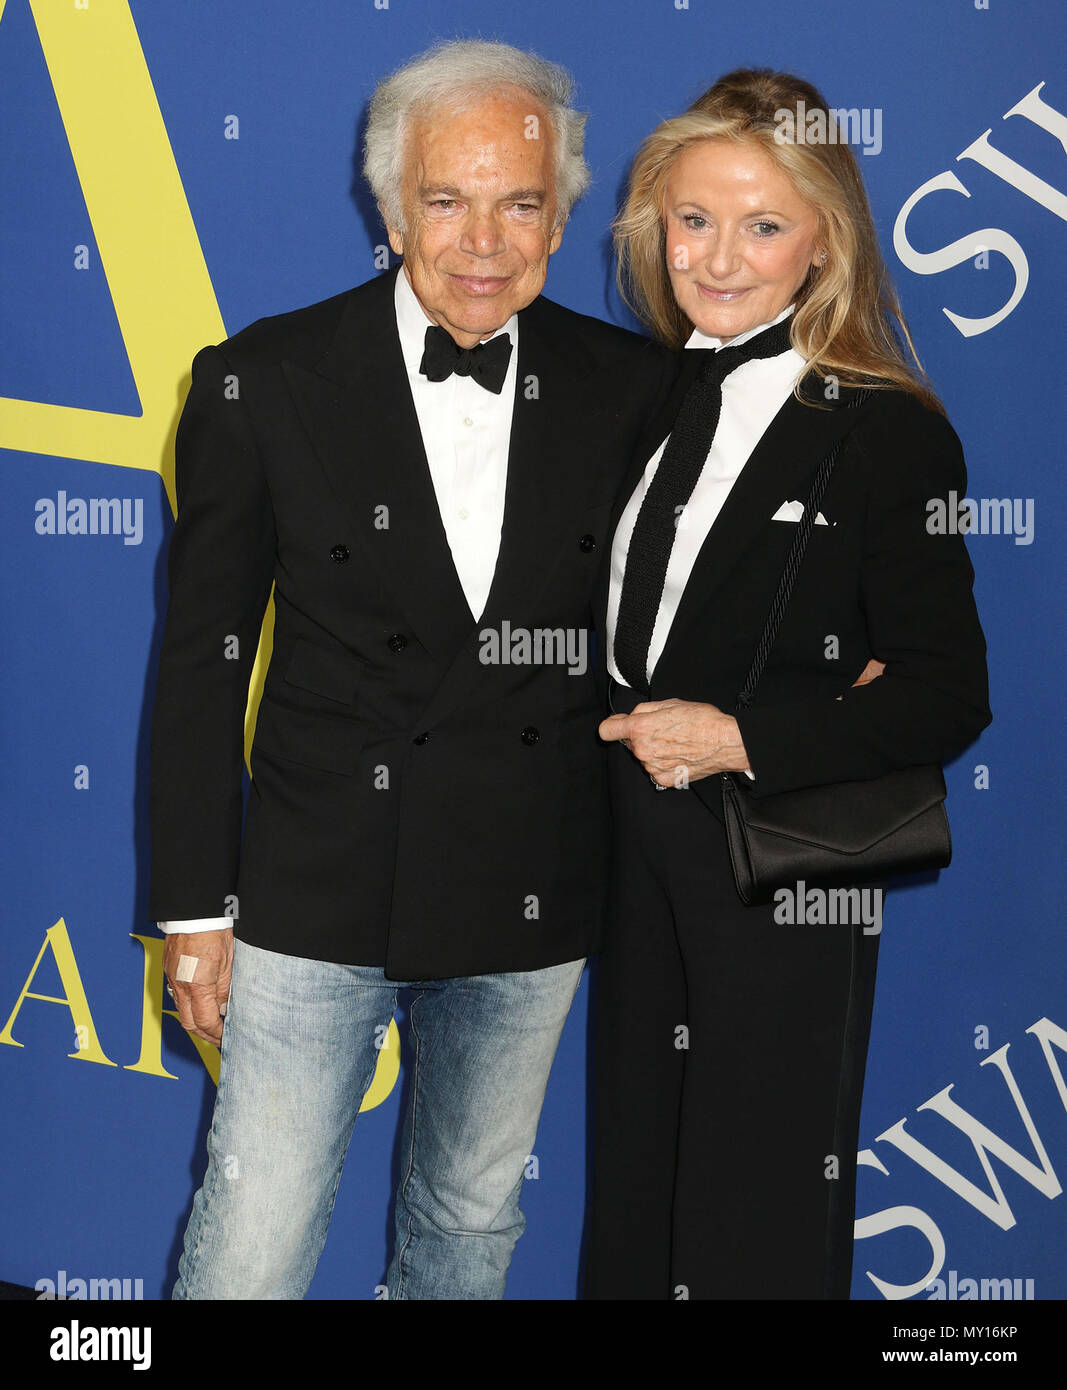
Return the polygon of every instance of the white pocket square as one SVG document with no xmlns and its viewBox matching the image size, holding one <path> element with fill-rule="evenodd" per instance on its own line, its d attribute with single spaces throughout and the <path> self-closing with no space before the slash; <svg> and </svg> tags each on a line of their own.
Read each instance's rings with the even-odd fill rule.
<svg viewBox="0 0 1067 1390">
<path fill-rule="evenodd" d="M 804 513 L 804 506 L 799 500 L 790 500 L 782 503 L 770 520 L 775 521 L 782 521 L 796 523 L 800 521 Z M 829 525 L 821 511 L 816 514 L 815 525 Z"/>
</svg>

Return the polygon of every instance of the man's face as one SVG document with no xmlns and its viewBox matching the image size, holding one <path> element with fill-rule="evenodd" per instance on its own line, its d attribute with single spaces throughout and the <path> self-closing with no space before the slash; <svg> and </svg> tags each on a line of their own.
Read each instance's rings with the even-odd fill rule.
<svg viewBox="0 0 1067 1390">
<path fill-rule="evenodd" d="M 404 255 L 404 268 L 416 296 L 430 320 L 447 330 L 460 346 L 469 347 L 492 334 L 543 290 L 549 256 L 560 246 L 563 228 L 556 225 L 552 132 L 544 111 L 526 93 L 508 88 L 463 111 L 436 110 L 414 120 L 408 136 L 402 204 L 406 231 L 387 227 L 392 251 Z"/>
</svg>

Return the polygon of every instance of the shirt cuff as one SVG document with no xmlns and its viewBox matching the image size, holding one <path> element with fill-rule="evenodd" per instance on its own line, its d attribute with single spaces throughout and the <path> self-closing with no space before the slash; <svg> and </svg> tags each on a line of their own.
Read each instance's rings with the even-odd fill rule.
<svg viewBox="0 0 1067 1390">
<path fill-rule="evenodd" d="M 157 922 L 157 927 L 165 934 L 192 933 L 233 928 L 234 919 L 229 917 L 194 919 L 183 921 L 163 921 Z"/>
</svg>

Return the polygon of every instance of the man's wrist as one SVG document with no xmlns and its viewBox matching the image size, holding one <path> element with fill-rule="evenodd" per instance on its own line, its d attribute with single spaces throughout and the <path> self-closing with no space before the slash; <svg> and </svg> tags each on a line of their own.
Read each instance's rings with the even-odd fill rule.
<svg viewBox="0 0 1067 1390">
<path fill-rule="evenodd" d="M 208 931 L 233 929 L 233 919 L 224 916 L 216 918 L 157 921 L 156 926 L 165 935 L 187 933 L 191 934 Z"/>
</svg>

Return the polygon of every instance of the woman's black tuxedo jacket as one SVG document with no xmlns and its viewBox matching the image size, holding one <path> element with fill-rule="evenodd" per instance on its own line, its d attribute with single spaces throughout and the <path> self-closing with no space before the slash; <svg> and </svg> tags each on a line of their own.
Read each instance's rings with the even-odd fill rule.
<svg viewBox="0 0 1067 1390">
<path fill-rule="evenodd" d="M 381 966 L 398 980 L 541 968 L 583 956 L 598 945 L 608 826 L 603 759 L 596 732 L 604 705 L 592 652 L 581 675 L 566 664 L 484 664 L 486 631 L 589 631 L 597 569 L 606 549 L 610 514 L 637 437 L 678 369 L 676 359 L 642 339 L 539 298 L 519 315 L 518 371 L 500 552 L 486 611 L 474 621 L 452 563 L 406 377 L 395 321 L 394 272 L 312 307 L 264 320 L 197 356 L 176 443 L 178 513 L 169 556 L 170 592 L 154 713 L 151 788 L 153 859 L 149 915 L 172 920 L 221 916 L 236 894 L 239 936 L 266 948 L 315 959 Z M 272 581 L 276 612 L 273 645 L 251 756 L 252 780 L 242 836 L 242 727 L 250 674 Z"/>
<path fill-rule="evenodd" d="M 962 535 L 933 534 L 929 502 L 967 494 L 961 443 L 946 419 L 900 389 L 877 390 L 862 404 L 848 408 L 857 393 L 841 386 L 838 399 L 814 406 L 789 398 L 754 448 L 701 549 L 654 673 L 648 698 L 702 701 L 732 713 L 751 664 L 797 525 L 773 519 L 785 502 L 805 502 L 819 465 L 839 438 L 844 442 L 820 509 L 827 524 L 815 524 L 792 596 L 751 708 L 737 718 L 756 781 L 748 788 L 755 797 L 810 785 L 874 777 L 898 767 L 940 761 L 959 753 L 990 722 L 984 640 L 972 594 L 973 571 Z M 619 498 L 624 506 L 650 455 L 667 434 L 703 353 L 689 350 L 670 399 L 650 425 Z M 692 782 L 691 788 L 721 817 L 720 781 L 713 777 Z M 872 656 L 888 664 L 884 675 L 864 687 L 850 688 Z M 599 605 L 607 603 L 603 578 Z"/>
</svg>

